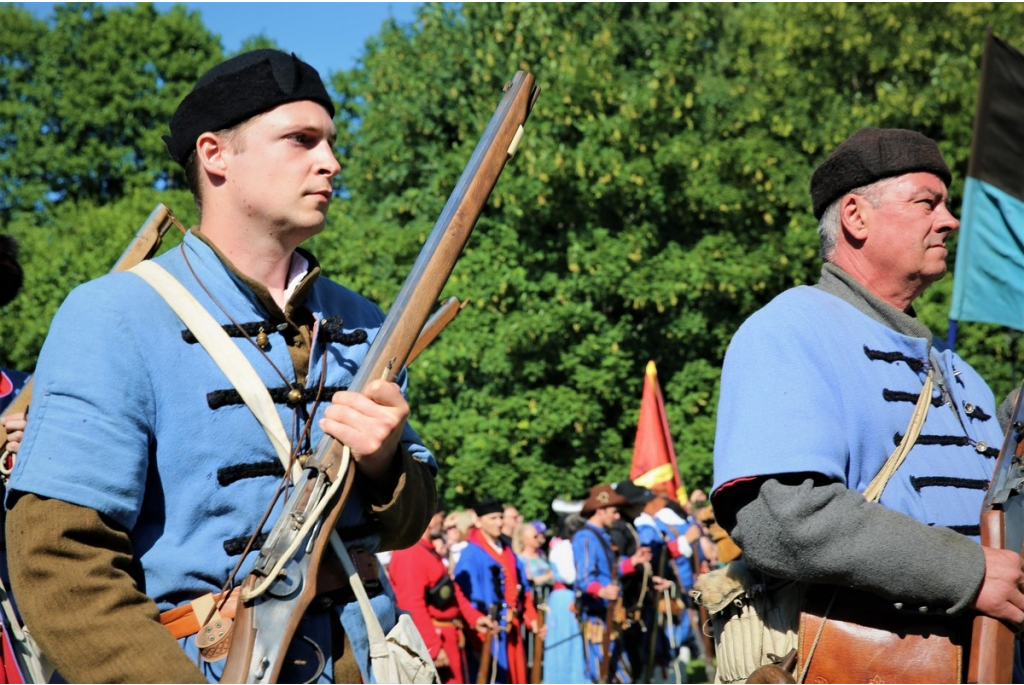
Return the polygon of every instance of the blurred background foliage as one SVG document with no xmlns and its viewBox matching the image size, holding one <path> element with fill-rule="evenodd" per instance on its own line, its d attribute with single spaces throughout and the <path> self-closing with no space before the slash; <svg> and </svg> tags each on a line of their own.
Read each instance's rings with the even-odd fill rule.
<svg viewBox="0 0 1024 685">
<path fill-rule="evenodd" d="M 811 172 L 835 145 L 861 126 L 912 127 L 936 139 L 954 171 L 953 204 L 959 206 L 967 165 L 985 27 L 1017 47 L 1024 46 L 1022 4 L 474 4 L 423 6 L 412 25 L 387 24 L 370 40 L 356 69 L 327 75 L 337 99 L 341 174 L 328 228 L 310 244 L 329 275 L 389 308 L 499 100 L 503 84 L 519 69 L 533 72 L 542 91 L 518 155 L 506 169 L 443 295 L 469 299 L 467 307 L 410 369 L 412 420 L 439 459 L 441 492 L 456 506 L 488 494 L 515 503 L 528 518 L 548 518 L 552 497 L 582 497 L 592 484 L 628 476 L 645 365 L 656 361 L 684 482 L 691 487 L 709 487 L 720 363 L 731 336 L 743 319 L 787 287 L 815 282 L 821 269 L 807 186 Z M 161 15 L 149 5 L 58 5 L 54 22 L 41 21 L 12 5 L 0 6 L 0 227 L 19 238 L 27 280 L 23 292 L 0 316 L 0 365 L 31 370 L 55 308 L 75 285 L 108 270 L 157 202 L 167 203 L 187 224 L 197 219 L 180 170 L 173 166 L 160 139 L 177 104 L 200 73 L 225 57 L 218 38 L 182 6 Z M 1018 333 L 982 324 L 963 324 L 957 347 L 1003 397 L 1021 374 Z M 918 313 L 937 335 L 945 338 L 952 280 L 948 277 L 919 300 Z M 258 35 L 245 48 L 274 44 Z"/>
</svg>

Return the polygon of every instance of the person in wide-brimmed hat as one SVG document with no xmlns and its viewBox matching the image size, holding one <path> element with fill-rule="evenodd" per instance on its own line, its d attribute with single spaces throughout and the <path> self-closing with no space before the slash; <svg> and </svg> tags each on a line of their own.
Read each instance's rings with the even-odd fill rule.
<svg viewBox="0 0 1024 685">
<path fill-rule="evenodd" d="M 583 632 L 586 663 L 585 674 L 594 682 L 599 682 L 602 677 L 602 668 L 606 663 L 609 673 L 616 673 L 621 682 L 630 682 L 630 668 L 619 628 L 606 625 L 609 603 L 619 600 L 622 590 L 621 577 L 633 573 L 650 559 L 650 548 L 641 548 L 630 558 L 620 559 L 609 532 L 613 525 L 620 517 L 620 509 L 630 506 L 630 500 L 620 493 L 612 483 L 592 487 L 580 513 L 587 521 L 574 535 L 572 545 L 576 571 L 576 586 L 580 595 L 579 609 Z M 609 643 L 609 655 L 603 652 L 605 630 L 619 633 Z"/>
</svg>

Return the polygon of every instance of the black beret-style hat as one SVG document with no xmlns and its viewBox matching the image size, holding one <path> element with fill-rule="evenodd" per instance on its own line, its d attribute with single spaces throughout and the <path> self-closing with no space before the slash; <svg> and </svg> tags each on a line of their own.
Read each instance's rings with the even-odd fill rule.
<svg viewBox="0 0 1024 685">
<path fill-rule="evenodd" d="M 488 514 L 499 513 L 503 513 L 504 507 L 501 502 L 493 498 L 486 498 L 477 503 L 473 508 L 473 510 L 478 517 L 481 517 Z"/>
<path fill-rule="evenodd" d="M 333 119 L 334 106 L 317 71 L 294 55 L 271 49 L 260 49 L 239 55 L 212 68 L 200 77 L 193 89 L 182 101 L 173 115 L 170 124 L 171 135 L 163 137 L 172 159 L 184 167 L 201 133 L 229 128 L 279 105 L 294 101 L 311 100 L 323 106 Z"/>
<path fill-rule="evenodd" d="M 951 172 L 934 141 L 918 132 L 902 129 L 862 128 L 839 145 L 813 173 L 810 186 L 814 215 L 819 221 L 829 205 L 849 191 L 883 179 L 916 172 L 927 172 L 935 174 L 948 186 L 951 181 Z"/>
</svg>

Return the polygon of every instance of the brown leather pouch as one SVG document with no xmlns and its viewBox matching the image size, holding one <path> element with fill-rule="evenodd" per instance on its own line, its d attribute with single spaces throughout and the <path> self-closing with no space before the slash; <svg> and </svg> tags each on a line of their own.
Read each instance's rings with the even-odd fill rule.
<svg viewBox="0 0 1024 685">
<path fill-rule="evenodd" d="M 809 654 L 811 659 L 802 682 L 827 683 L 963 683 L 965 642 L 970 639 L 970 619 L 919 614 L 896 610 L 892 604 L 873 595 L 831 586 L 815 586 L 808 590 L 805 608 L 800 617 L 797 676 L 803 673 Z"/>
</svg>

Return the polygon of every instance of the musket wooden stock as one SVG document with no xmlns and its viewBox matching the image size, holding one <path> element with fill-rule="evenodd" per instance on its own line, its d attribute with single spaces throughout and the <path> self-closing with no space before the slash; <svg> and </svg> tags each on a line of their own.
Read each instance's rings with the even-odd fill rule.
<svg viewBox="0 0 1024 685">
<path fill-rule="evenodd" d="M 489 674 L 491 670 L 493 655 L 492 651 L 496 632 L 494 629 L 489 629 L 485 632 L 485 636 L 482 646 L 480 663 L 476 681 L 477 685 L 484 685 L 490 682 L 490 678 Z"/>
<path fill-rule="evenodd" d="M 967 683 L 1012 683 L 1012 659 L 1014 651 L 1014 632 L 1000 620 L 978 614 L 973 621 L 972 629 L 971 650 L 968 669 Z M 981 528 L 982 546 L 1001 548 L 1005 538 L 1004 519 L 1002 512 L 989 511 L 982 515 Z"/>
<path fill-rule="evenodd" d="M 995 549 L 1008 549 L 1019 555 L 1024 554 L 1022 543 L 1024 536 L 1022 517 L 1022 485 L 1024 481 L 1024 395 L 1024 383 L 1020 388 L 1002 446 L 994 468 L 992 481 L 983 503 L 980 529 L 981 545 Z M 967 676 L 967 683 L 1012 683 L 1015 635 L 1012 628 L 998 619 L 978 614 L 973 621 Z M 1013 516 L 1009 525 L 1007 521 L 1008 513 Z"/>
<path fill-rule="evenodd" d="M 519 71 L 505 88 L 505 94 L 472 155 L 351 384 L 349 390 L 359 392 L 371 381 L 382 377 L 391 381 L 406 363 L 430 313 L 451 273 L 504 166 L 514 153 L 522 134 L 522 129 L 538 93 L 531 73 Z M 240 631 L 233 634 L 222 682 L 276 682 L 282 666 L 282 658 L 294 635 L 296 624 L 316 595 L 315 577 L 330 536 L 347 500 L 346 496 L 336 496 L 322 516 L 299 596 L 289 600 L 293 606 L 292 616 L 286 625 L 273 624 L 274 652 L 255 656 L 251 647 L 239 644 L 241 639 L 256 639 L 254 632 Z M 262 597 L 239 604 L 236 622 L 254 623 L 253 611 L 269 614 L 268 603 L 276 600 Z M 307 463 L 318 464 L 339 446 L 326 434 Z M 290 498 L 301 496 L 303 488 L 312 487 L 307 469 Z M 255 623 L 265 627 L 273 621 L 265 617 Z M 261 669 L 264 675 L 257 679 L 254 673 Z M 259 665 L 251 663 L 255 659 L 261 660 Z M 333 483 L 336 474 L 329 473 Z"/>
<path fill-rule="evenodd" d="M 542 683 L 542 671 L 544 648 L 544 640 L 540 637 L 541 631 L 545 622 L 544 614 L 546 610 L 546 605 L 542 604 L 537 607 L 538 620 L 537 618 L 537 630 L 534 634 L 534 638 L 533 661 L 532 665 L 530 683 L 537 684 Z"/>
<path fill-rule="evenodd" d="M 616 615 L 619 611 L 622 604 L 622 598 L 620 593 L 619 598 L 613 601 L 609 601 L 602 640 L 602 659 L 600 667 L 599 682 L 603 684 L 610 684 L 612 650 L 611 639 L 611 634 Z"/>
</svg>

